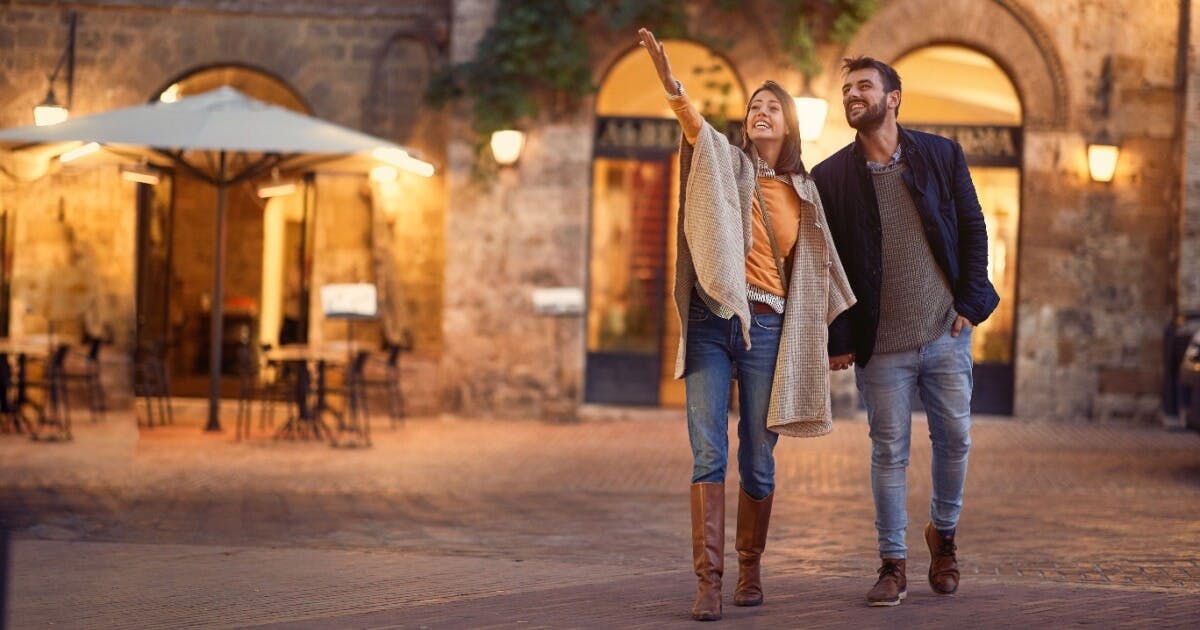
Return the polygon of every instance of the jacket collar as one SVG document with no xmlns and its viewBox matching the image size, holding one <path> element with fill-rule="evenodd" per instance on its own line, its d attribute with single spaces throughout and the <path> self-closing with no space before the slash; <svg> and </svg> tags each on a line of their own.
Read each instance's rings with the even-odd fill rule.
<svg viewBox="0 0 1200 630">
<path fill-rule="evenodd" d="M 899 145 L 902 149 L 902 154 L 907 158 L 919 153 L 919 147 L 911 132 L 906 129 L 901 125 L 897 124 L 898 130 Z M 856 160 L 865 164 L 865 154 L 862 148 L 859 134 L 857 132 L 852 147 L 852 153 Z"/>
</svg>

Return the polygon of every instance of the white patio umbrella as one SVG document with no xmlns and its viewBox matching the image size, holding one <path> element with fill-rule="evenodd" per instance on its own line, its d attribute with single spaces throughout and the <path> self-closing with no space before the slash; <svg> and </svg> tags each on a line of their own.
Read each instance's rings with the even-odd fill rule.
<svg viewBox="0 0 1200 630">
<path fill-rule="evenodd" d="M 0 130 L 0 145 L 15 149 L 54 143 L 96 143 L 115 151 L 166 159 L 217 188 L 217 225 L 210 349 L 210 403 L 207 430 L 219 430 L 219 391 L 223 330 L 223 281 L 226 240 L 225 220 L 227 187 L 278 168 L 285 171 L 312 167 L 320 163 L 359 154 L 370 154 L 380 161 L 426 176 L 433 175 L 433 166 L 413 156 L 411 151 L 400 145 L 335 124 L 253 99 L 233 88 L 225 87 L 172 102 L 158 102 L 74 118 L 55 126 L 33 126 Z"/>
</svg>

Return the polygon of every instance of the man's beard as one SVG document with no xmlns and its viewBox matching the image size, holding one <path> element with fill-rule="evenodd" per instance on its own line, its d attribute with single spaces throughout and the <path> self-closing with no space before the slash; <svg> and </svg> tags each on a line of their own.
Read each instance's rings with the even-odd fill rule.
<svg viewBox="0 0 1200 630">
<path fill-rule="evenodd" d="M 870 132 L 879 128 L 883 122 L 887 113 L 886 96 L 874 104 L 867 103 L 866 109 L 859 115 L 857 119 L 852 120 L 849 111 L 846 112 L 847 123 L 853 128 L 859 131 Z"/>
</svg>

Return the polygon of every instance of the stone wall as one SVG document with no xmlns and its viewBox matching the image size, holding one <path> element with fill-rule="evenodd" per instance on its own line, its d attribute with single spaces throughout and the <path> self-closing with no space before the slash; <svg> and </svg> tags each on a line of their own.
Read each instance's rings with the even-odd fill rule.
<svg viewBox="0 0 1200 630">
<path fill-rule="evenodd" d="M 1058 49 L 1066 76 L 1070 77 L 1070 123 L 1027 150 L 1020 269 L 1018 414 L 1027 417 L 1157 420 L 1163 377 L 1162 334 L 1174 314 L 1175 262 L 1172 258 L 1178 221 L 1180 174 L 1175 142 L 1177 119 L 1175 87 L 1178 5 L 1177 1 L 1027 3 Z M 1116 178 L 1109 185 L 1089 181 L 1085 161 L 1086 142 L 1107 131 L 1122 147 Z M 1111 99 L 1104 114 L 1102 71 L 1106 58 L 1111 59 Z"/>
<path fill-rule="evenodd" d="M 1200 316 L 1200 47 L 1197 43 L 1200 38 L 1200 5 L 1192 1 L 1190 5 L 1189 26 L 1191 36 L 1187 49 L 1186 90 L 1184 96 L 1185 119 L 1182 131 L 1182 154 L 1183 180 L 1180 193 L 1183 200 L 1179 224 L 1180 241 L 1178 263 L 1178 281 L 1177 312 L 1182 313 L 1194 313 Z"/>
</svg>

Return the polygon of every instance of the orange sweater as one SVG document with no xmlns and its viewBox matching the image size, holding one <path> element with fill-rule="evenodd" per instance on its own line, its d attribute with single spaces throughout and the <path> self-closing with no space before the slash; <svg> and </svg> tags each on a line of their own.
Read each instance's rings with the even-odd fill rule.
<svg viewBox="0 0 1200 630">
<path fill-rule="evenodd" d="M 758 182 L 767 205 L 777 246 L 784 259 L 785 270 L 797 240 L 801 206 L 799 197 L 791 185 L 770 177 L 759 177 Z M 753 243 L 746 259 L 746 274 L 747 282 L 774 295 L 786 297 L 787 292 L 779 275 L 766 230 L 766 226 L 757 196 L 753 200 L 753 213 L 752 225 Z M 667 99 L 681 125 L 685 137 L 690 144 L 694 144 L 704 121 L 686 95 Z"/>
</svg>

